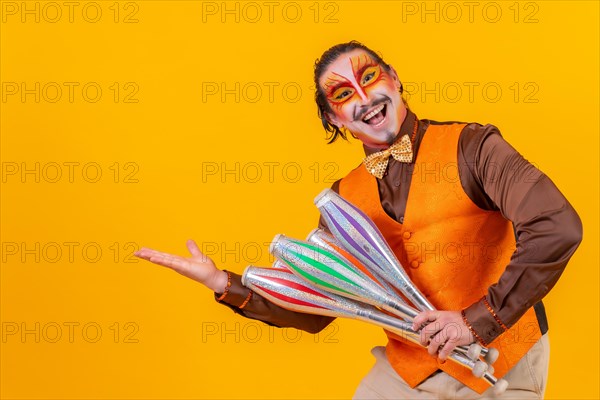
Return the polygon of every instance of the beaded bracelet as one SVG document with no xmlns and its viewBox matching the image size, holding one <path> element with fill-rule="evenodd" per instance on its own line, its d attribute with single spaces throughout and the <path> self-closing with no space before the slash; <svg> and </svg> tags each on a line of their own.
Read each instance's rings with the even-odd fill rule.
<svg viewBox="0 0 600 400">
<path fill-rule="evenodd" d="M 216 301 L 221 301 L 228 295 L 230 287 L 231 287 L 231 274 L 229 271 L 225 271 L 227 274 L 227 283 L 224 291 L 220 297 L 216 299 L 218 300 Z"/>
<path fill-rule="evenodd" d="M 488 346 L 488 344 L 477 334 L 468 321 L 466 317 L 466 315 L 464 310 L 465 309 L 461 310 L 461 314 L 463 321 L 475 338 L 484 346 Z"/>
<path fill-rule="evenodd" d="M 482 299 L 488 310 L 492 315 L 498 324 L 502 327 L 504 331 L 508 330 L 508 328 L 500 319 L 494 311 L 488 302 L 485 295 L 484 297 L 483 295 Z"/>
<path fill-rule="evenodd" d="M 248 303 L 251 299 L 253 294 L 253 291 L 250 291 L 248 295 L 244 301 L 239 307 L 239 309 L 243 309 Z"/>
</svg>

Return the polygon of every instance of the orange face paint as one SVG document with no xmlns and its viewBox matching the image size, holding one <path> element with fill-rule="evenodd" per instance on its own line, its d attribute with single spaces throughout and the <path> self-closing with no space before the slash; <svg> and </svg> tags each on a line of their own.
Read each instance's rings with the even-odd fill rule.
<svg viewBox="0 0 600 400">
<path fill-rule="evenodd" d="M 392 143 L 400 128 L 402 122 L 406 114 L 406 110 L 398 92 L 400 85 L 396 75 L 393 69 L 388 70 L 377 62 L 365 51 L 358 49 L 341 55 L 331 63 L 324 73 L 320 81 L 321 85 L 333 113 L 328 114 L 330 121 L 339 127 L 345 127 L 368 146 L 373 147 L 385 147 Z"/>
</svg>

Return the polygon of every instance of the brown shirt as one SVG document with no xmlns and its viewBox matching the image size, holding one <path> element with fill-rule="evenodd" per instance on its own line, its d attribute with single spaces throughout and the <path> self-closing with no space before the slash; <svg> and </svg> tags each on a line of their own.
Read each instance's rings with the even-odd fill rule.
<svg viewBox="0 0 600 400">
<path fill-rule="evenodd" d="M 513 222 L 517 244 L 517 248 L 499 281 L 488 289 L 487 300 L 502 322 L 510 328 L 530 307 L 535 306 L 543 333 L 547 330 L 543 308 L 539 302 L 555 284 L 581 240 L 582 232 L 581 221 L 572 207 L 548 177 L 527 161 L 504 140 L 495 126 L 471 123 L 463 129 L 459 141 L 457 170 L 462 187 L 471 200 L 481 209 L 498 211 Z M 293 312 L 275 305 L 255 293 L 244 309 L 238 309 L 250 291 L 242 285 L 240 275 L 232 274 L 232 285 L 226 298 L 221 302 L 245 317 L 261 320 L 269 324 L 281 327 L 293 327 L 313 333 L 320 331 L 331 322 L 333 318 Z M 379 194 L 382 206 L 389 216 L 402 224 L 411 181 L 426 171 L 418 171 L 414 163 L 403 163 L 390 158 L 387 172 L 378 182 Z M 465 309 L 466 316 L 473 328 L 484 341 L 491 343 L 503 330 L 481 300 Z M 415 160 L 422 139 L 429 125 L 440 123 L 428 120 L 419 120 L 414 146 Z M 416 115 L 409 110 L 398 135 L 412 134 Z M 369 155 L 377 150 L 364 146 L 365 153 Z M 340 184 L 338 180 L 332 187 L 337 192 Z M 328 229 L 321 219 L 319 226 Z"/>
</svg>

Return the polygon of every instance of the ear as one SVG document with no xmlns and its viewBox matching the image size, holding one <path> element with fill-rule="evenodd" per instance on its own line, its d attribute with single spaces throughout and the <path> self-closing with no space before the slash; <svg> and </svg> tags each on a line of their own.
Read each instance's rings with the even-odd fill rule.
<svg viewBox="0 0 600 400">
<path fill-rule="evenodd" d="M 389 73 L 393 80 L 396 86 L 396 89 L 401 90 L 402 88 L 402 84 L 395 70 L 391 65 Z"/>
<path fill-rule="evenodd" d="M 325 118 L 330 124 L 334 125 L 340 129 L 344 128 L 343 127 L 343 123 L 342 125 L 337 118 L 331 113 L 325 112 L 324 114 Z"/>
</svg>

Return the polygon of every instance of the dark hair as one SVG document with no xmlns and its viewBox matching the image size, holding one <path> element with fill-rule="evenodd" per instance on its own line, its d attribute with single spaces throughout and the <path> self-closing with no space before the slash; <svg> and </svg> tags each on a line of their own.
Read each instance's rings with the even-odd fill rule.
<svg viewBox="0 0 600 400">
<path fill-rule="evenodd" d="M 335 125 L 330 123 L 326 117 L 326 113 L 333 112 L 320 85 L 319 81 L 326 68 L 332 63 L 341 55 L 356 49 L 361 49 L 366 52 L 388 72 L 392 69 L 377 53 L 358 41 L 354 41 L 338 44 L 330 48 L 323 53 L 320 58 L 315 61 L 314 69 L 315 99 L 318 109 L 318 115 L 327 134 L 326 138 L 329 144 L 334 142 L 339 136 L 347 140 L 346 134 Z"/>
</svg>

